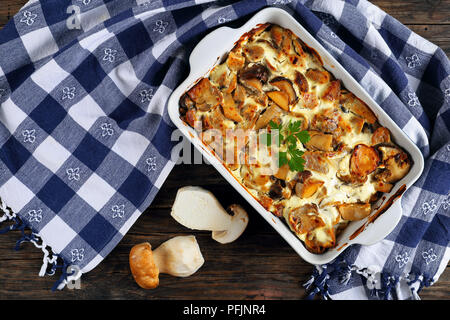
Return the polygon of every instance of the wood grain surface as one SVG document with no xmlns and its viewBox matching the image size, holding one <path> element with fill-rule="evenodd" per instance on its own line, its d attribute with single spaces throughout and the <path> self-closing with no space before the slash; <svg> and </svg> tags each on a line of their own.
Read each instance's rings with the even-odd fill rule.
<svg viewBox="0 0 450 320">
<path fill-rule="evenodd" d="M 212 166 L 204 165 L 180 165 L 175 167 L 150 207 L 138 220 L 116 248 L 97 268 L 82 277 L 80 290 L 65 290 L 53 293 L 49 291 L 56 278 L 52 277 L 39 278 L 38 274 L 42 260 L 42 253 L 29 243 L 23 244 L 21 250 L 17 251 L 12 250 L 19 235 L 16 231 L 1 236 L 0 247 L 0 299 L 180 299 L 302 299 L 306 295 L 302 285 L 311 273 L 312 267 L 301 259 L 289 246 L 245 201 L 216 171 Z M 212 240 L 209 232 L 191 232 L 174 221 L 170 216 L 170 209 L 178 188 L 186 185 L 196 185 L 204 187 L 215 193 L 224 206 L 234 203 L 240 203 L 246 208 L 250 216 L 250 223 L 242 237 L 232 244 L 222 245 Z M 130 274 L 128 263 L 129 250 L 133 245 L 143 241 L 148 241 L 155 247 L 174 236 L 195 234 L 206 262 L 199 272 L 188 278 L 179 278 L 161 275 L 159 288 L 152 290 L 142 290 L 135 283 Z M 442 48 L 449 56 L 450 52 L 450 0 L 417 0 L 399 1 L 377 0 L 372 2 L 380 7 L 416 32 Z M 450 270 L 448 266 L 438 282 L 431 287 L 423 289 L 420 296 L 424 299 L 450 299 Z M 26 0 L 0 0 L 0 28 L 25 4 Z"/>
</svg>

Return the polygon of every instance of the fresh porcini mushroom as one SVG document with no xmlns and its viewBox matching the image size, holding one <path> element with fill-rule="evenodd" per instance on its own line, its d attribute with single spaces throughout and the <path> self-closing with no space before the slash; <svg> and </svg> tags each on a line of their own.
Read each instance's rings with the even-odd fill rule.
<svg viewBox="0 0 450 320">
<path fill-rule="evenodd" d="M 225 210 L 211 192 L 202 188 L 193 186 L 188 186 L 179 189 L 176 196 L 175 201 L 172 207 L 171 216 L 178 222 L 184 226 L 191 229 L 199 230 L 220 231 L 227 230 L 231 224 L 232 218 Z"/>
<path fill-rule="evenodd" d="M 249 220 L 247 212 L 240 206 L 236 204 L 233 204 L 228 207 L 229 212 L 233 213 L 231 223 L 228 229 L 221 231 L 212 231 L 212 238 L 218 242 L 224 244 L 230 243 L 234 241 L 240 237 L 246 228 Z"/>
<path fill-rule="evenodd" d="M 190 236 L 177 236 L 165 242 L 156 249 L 152 251 L 151 245 L 147 242 L 136 245 L 130 250 L 129 260 L 130 268 L 133 276 L 138 285 L 145 289 L 151 289 L 156 288 L 159 284 L 159 274 L 164 273 L 179 277 L 187 277 L 193 274 L 205 263 L 195 236 Z"/>
<path fill-rule="evenodd" d="M 212 193 L 199 187 L 189 186 L 178 190 L 175 201 L 172 208 L 171 216 L 178 222 L 184 226 L 191 229 L 213 231 L 212 238 L 221 243 L 228 243 L 237 239 L 244 231 L 248 223 L 248 214 L 238 205 L 231 205 L 227 210 L 234 215 L 231 215 L 224 209 Z"/>
</svg>

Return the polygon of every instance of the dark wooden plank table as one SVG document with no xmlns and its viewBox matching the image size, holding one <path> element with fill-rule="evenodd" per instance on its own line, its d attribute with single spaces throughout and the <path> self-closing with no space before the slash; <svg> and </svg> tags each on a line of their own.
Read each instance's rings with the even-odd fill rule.
<svg viewBox="0 0 450 320">
<path fill-rule="evenodd" d="M 306 295 L 302 285 L 311 273 L 312 267 L 301 259 L 288 245 L 256 212 L 249 207 L 241 197 L 215 170 L 211 165 L 182 165 L 176 166 L 150 207 L 139 219 L 111 254 L 95 269 L 82 277 L 81 290 L 66 290 L 54 293 L 49 291 L 55 279 L 51 277 L 40 278 L 37 276 L 42 260 L 42 253 L 30 244 L 25 244 L 20 251 L 11 250 L 18 237 L 18 232 L 11 232 L 2 236 L 0 243 L 0 299 L 22 298 L 27 299 L 301 299 Z M 226 206 L 232 203 L 242 203 L 250 215 L 250 223 L 244 235 L 234 243 L 227 245 L 221 245 L 212 240 L 209 232 L 191 232 L 174 221 L 170 216 L 170 209 L 178 188 L 187 185 L 197 185 L 207 188 L 217 195 L 222 204 Z M 195 234 L 205 259 L 205 264 L 196 274 L 188 278 L 178 278 L 162 275 L 159 288 L 152 290 L 143 290 L 138 288 L 131 276 L 128 264 L 128 256 L 130 248 L 139 242 L 148 241 L 155 247 L 175 235 Z M 373 0 L 374 3 L 421 35 L 443 48 L 450 55 L 450 0 L 413 0 L 403 1 Z M 450 268 L 449 266 L 435 285 L 422 291 L 421 295 L 422 299 L 450 299 Z M 26 0 L 0 0 L 0 28 L 26 3 Z"/>
</svg>

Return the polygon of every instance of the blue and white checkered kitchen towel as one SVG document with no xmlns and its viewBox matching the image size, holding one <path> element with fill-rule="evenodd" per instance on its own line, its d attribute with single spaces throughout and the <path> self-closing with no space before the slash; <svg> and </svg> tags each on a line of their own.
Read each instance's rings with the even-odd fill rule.
<svg viewBox="0 0 450 320">
<path fill-rule="evenodd" d="M 415 298 L 420 288 L 436 281 L 449 261 L 450 161 L 450 64 L 442 50 L 414 33 L 366 0 L 330 1 L 270 0 L 266 1 L 100 0 L 35 0 L 28 3 L 0 32 L 0 194 L 4 214 L 0 221 L 11 220 L 15 221 L 0 232 L 16 229 L 22 230 L 22 238 L 17 242 L 30 241 L 46 253 L 40 275 L 51 274 L 58 268 L 64 269 L 57 287 L 62 288 L 67 282 L 66 265 L 78 265 L 83 273 L 90 271 L 112 250 L 139 216 L 149 205 L 174 164 L 170 159 L 172 125 L 167 115 L 166 103 L 171 92 L 186 75 L 189 51 L 210 29 L 226 23 L 232 26 L 241 25 L 251 14 L 268 5 L 278 5 L 288 11 L 316 37 L 362 85 L 421 149 L 427 161 L 423 177 L 402 196 L 403 217 L 397 228 L 382 242 L 369 247 L 353 246 L 347 249 L 338 260 L 328 266 L 317 266 L 308 284 L 311 294 L 321 293 L 324 298 Z"/>
</svg>

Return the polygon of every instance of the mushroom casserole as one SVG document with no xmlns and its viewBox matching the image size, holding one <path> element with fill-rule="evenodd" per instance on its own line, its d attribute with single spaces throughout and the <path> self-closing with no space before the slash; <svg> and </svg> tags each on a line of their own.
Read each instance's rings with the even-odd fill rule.
<svg viewBox="0 0 450 320">
<path fill-rule="evenodd" d="M 383 194 L 391 191 L 393 184 L 405 176 L 412 165 L 409 155 L 392 141 L 389 130 L 379 124 L 376 116 L 365 103 L 343 87 L 340 81 L 324 68 L 321 57 L 289 30 L 273 24 L 263 24 L 243 35 L 220 64 L 214 67 L 207 77 L 201 79 L 181 97 L 179 104 L 182 120 L 195 129 L 206 146 L 214 146 L 214 142 L 208 134 L 209 129 L 219 130 L 223 137 L 223 148 L 214 148 L 214 152 L 240 183 L 268 210 L 278 217 L 283 217 L 290 228 L 305 244 L 306 248 L 313 253 L 319 253 L 336 246 L 336 236 L 350 221 L 361 220 L 369 215 L 373 205 Z M 307 130 L 310 138 L 308 142 L 297 146 L 304 161 L 304 170 L 293 170 L 289 164 L 283 164 L 272 174 L 268 174 L 263 170 L 266 165 L 262 159 L 256 157 L 256 161 L 248 161 L 249 142 L 245 139 L 243 147 L 236 147 L 234 138 L 229 139 L 225 131 L 239 129 L 270 132 L 274 125 L 282 127 L 294 123 L 300 124 L 299 130 Z M 235 151 L 233 159 L 224 156 L 228 149 Z M 286 150 L 285 140 L 280 142 L 279 151 Z"/>
</svg>

